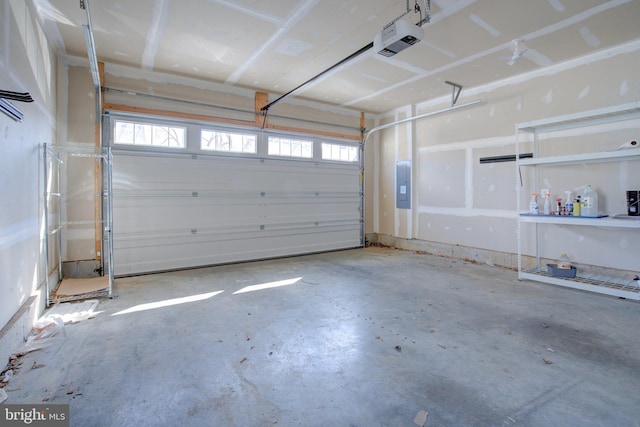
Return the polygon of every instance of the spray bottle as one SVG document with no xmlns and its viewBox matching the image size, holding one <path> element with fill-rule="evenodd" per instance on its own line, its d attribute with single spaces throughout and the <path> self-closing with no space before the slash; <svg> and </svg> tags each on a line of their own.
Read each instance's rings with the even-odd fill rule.
<svg viewBox="0 0 640 427">
<path fill-rule="evenodd" d="M 532 193 L 534 194 L 531 194 L 530 208 L 529 213 L 537 215 L 539 212 L 539 208 L 537 199 L 538 195 L 537 193 Z"/>
<path fill-rule="evenodd" d="M 565 192 L 566 196 L 565 209 L 565 215 L 572 215 L 573 213 L 573 202 L 572 195 L 571 191 L 567 190 Z"/>
</svg>

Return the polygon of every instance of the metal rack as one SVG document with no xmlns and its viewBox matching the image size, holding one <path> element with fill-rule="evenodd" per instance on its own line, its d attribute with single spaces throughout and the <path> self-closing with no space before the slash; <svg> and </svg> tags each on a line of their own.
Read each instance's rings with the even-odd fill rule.
<svg viewBox="0 0 640 427">
<path fill-rule="evenodd" d="M 65 145 L 54 145 L 43 143 L 42 151 L 44 187 L 43 214 L 43 230 L 46 300 L 47 307 L 54 302 L 61 302 L 112 295 L 113 283 L 113 258 L 111 201 L 112 175 L 112 156 L 110 148 L 95 147 L 87 144 Z M 100 229 L 101 242 L 100 261 L 101 277 L 93 278 L 101 288 L 97 291 L 74 295 L 53 298 L 54 292 L 63 281 L 63 233 L 68 226 L 92 224 Z M 69 157 L 82 157 L 95 159 L 96 201 L 98 208 L 94 219 L 75 221 L 63 221 L 62 209 L 67 201 L 61 188 L 62 166 Z M 57 278 L 53 284 L 52 276 Z"/>
<path fill-rule="evenodd" d="M 524 214 L 521 208 L 521 167 L 535 167 L 535 181 L 539 182 L 539 167 L 550 167 L 564 165 L 622 161 L 627 160 L 640 160 L 640 149 L 633 148 L 624 150 L 539 157 L 539 144 L 541 134 L 640 118 L 640 101 L 618 106 L 523 123 L 516 124 L 516 172 L 519 182 L 517 186 L 517 210 L 518 214 L 517 231 L 517 240 L 518 280 L 525 279 L 631 299 L 640 300 L 640 280 L 621 279 L 603 274 L 592 274 L 580 272 L 575 278 L 554 277 L 548 274 L 539 246 L 540 227 L 546 224 L 557 224 L 569 226 L 584 226 L 640 230 L 640 220 L 610 218 L 571 217 Z M 522 226 L 527 223 L 535 225 L 535 267 L 523 270 L 523 247 Z M 520 159 L 519 154 L 520 146 L 523 142 L 523 132 L 533 136 L 533 157 Z"/>
</svg>

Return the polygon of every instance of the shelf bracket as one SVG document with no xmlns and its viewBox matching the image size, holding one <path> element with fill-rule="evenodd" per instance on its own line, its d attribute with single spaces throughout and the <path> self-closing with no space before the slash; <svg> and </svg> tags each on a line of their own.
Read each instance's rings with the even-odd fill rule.
<svg viewBox="0 0 640 427">
<path fill-rule="evenodd" d="M 463 86 L 457 84 L 450 81 L 445 81 L 445 83 L 452 86 L 452 95 L 451 106 L 455 105 L 457 101 Z"/>
</svg>

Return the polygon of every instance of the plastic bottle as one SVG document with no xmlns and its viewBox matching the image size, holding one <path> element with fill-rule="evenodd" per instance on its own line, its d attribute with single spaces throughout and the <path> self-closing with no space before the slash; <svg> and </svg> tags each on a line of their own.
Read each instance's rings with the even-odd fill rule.
<svg viewBox="0 0 640 427">
<path fill-rule="evenodd" d="M 582 202 L 581 197 L 579 194 L 575 200 L 574 199 L 573 211 L 573 215 L 576 216 L 581 216 L 581 212 Z"/>
<path fill-rule="evenodd" d="M 544 200 L 544 204 L 543 211 L 545 215 L 550 215 L 551 212 L 550 195 L 551 194 L 547 193 L 546 192 Z"/>
<path fill-rule="evenodd" d="M 531 214 L 535 214 L 535 215 L 539 214 L 539 208 L 537 200 L 538 193 L 534 193 L 531 195 L 530 208 L 529 213 Z"/>
<path fill-rule="evenodd" d="M 598 213 L 598 197 L 596 192 L 592 188 L 590 184 L 586 186 L 586 187 L 583 193 L 582 198 L 583 203 L 581 213 L 582 216 L 593 217 L 597 217 Z"/>
<path fill-rule="evenodd" d="M 565 191 L 566 197 L 566 201 L 564 207 L 566 208 L 564 209 L 565 215 L 572 215 L 573 213 L 573 205 L 572 192 L 568 190 Z"/>
<path fill-rule="evenodd" d="M 557 266 L 558 269 L 571 269 L 571 262 L 566 253 L 562 253 L 560 258 L 558 259 Z"/>
</svg>

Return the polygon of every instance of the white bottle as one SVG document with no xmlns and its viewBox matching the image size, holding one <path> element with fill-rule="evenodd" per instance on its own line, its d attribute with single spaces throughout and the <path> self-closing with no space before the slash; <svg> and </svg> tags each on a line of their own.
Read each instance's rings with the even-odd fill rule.
<svg viewBox="0 0 640 427">
<path fill-rule="evenodd" d="M 544 199 L 544 204 L 543 211 L 545 215 L 550 215 L 551 210 L 550 203 L 550 194 L 548 193 L 546 193 Z"/>
<path fill-rule="evenodd" d="M 538 204 L 537 199 L 538 194 L 535 193 L 531 195 L 530 208 L 529 213 L 531 214 L 535 214 L 535 215 L 539 214 L 539 208 Z"/>
<path fill-rule="evenodd" d="M 598 213 L 598 197 L 596 192 L 592 189 L 591 185 L 587 185 L 583 193 L 582 198 L 581 216 L 593 217 L 597 217 Z"/>
<path fill-rule="evenodd" d="M 571 269 L 571 262 L 566 253 L 562 253 L 561 257 L 558 259 L 557 266 L 558 269 Z"/>
</svg>

